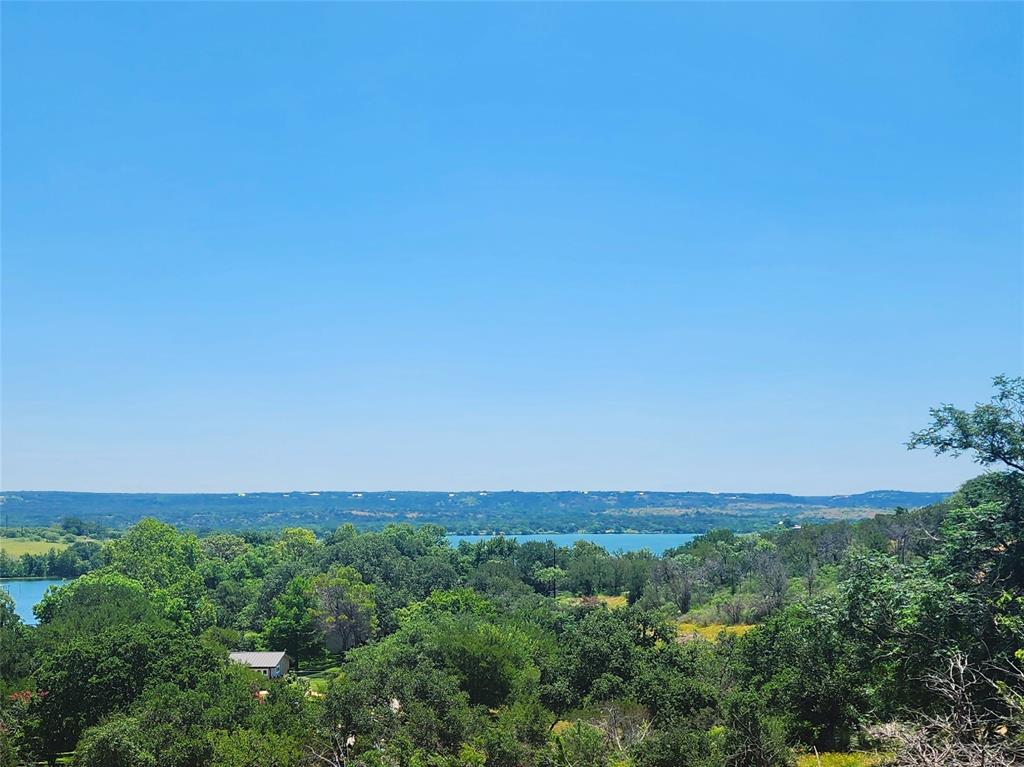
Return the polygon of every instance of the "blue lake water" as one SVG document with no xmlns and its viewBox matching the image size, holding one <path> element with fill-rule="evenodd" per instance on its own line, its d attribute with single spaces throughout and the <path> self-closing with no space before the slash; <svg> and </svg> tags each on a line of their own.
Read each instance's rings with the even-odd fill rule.
<svg viewBox="0 0 1024 767">
<path fill-rule="evenodd" d="M 576 541 L 584 540 L 598 544 L 610 552 L 648 550 L 658 556 L 668 549 L 685 544 L 695 538 L 698 534 L 684 533 L 565 533 L 563 534 L 530 534 L 508 535 L 504 537 L 516 539 L 520 544 L 529 541 L 551 541 L 558 546 L 572 546 Z M 453 535 L 447 535 L 453 546 L 457 546 L 460 541 L 475 542 L 497 537 L 493 535 Z"/>
<path fill-rule="evenodd" d="M 66 583 L 67 581 L 56 579 L 0 579 L 0 589 L 7 591 L 14 600 L 16 612 L 26 624 L 37 624 L 36 619 L 32 611 L 33 607 L 40 602 L 49 585 Z"/>
</svg>

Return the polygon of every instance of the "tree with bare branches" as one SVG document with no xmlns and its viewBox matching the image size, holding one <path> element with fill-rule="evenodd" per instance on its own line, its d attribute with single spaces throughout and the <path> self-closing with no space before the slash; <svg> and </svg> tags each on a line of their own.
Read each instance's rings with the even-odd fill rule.
<svg viewBox="0 0 1024 767">
<path fill-rule="evenodd" d="M 895 747 L 892 767 L 1012 767 L 1024 764 L 1024 743 L 1021 739 L 1020 702 L 1024 693 L 1024 672 L 1015 664 L 998 669 L 1002 680 L 995 680 L 988 669 L 980 669 L 961 651 L 950 656 L 945 666 L 929 674 L 924 683 L 945 703 L 941 709 L 909 723 L 895 723 L 873 728 L 873 735 Z"/>
</svg>

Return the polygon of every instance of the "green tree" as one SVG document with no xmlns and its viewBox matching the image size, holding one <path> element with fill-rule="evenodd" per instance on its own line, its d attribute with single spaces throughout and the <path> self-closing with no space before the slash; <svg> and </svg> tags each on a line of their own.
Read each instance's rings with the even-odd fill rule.
<svg viewBox="0 0 1024 767">
<path fill-rule="evenodd" d="M 4 591 L 0 591 L 0 693 L 4 693 L 16 683 L 29 675 L 32 667 L 33 640 L 30 630 L 23 623 L 15 611 L 14 600 Z"/>
<path fill-rule="evenodd" d="M 296 767 L 305 762 L 306 753 L 297 739 L 289 735 L 244 728 L 232 731 L 217 730 L 210 737 L 213 751 L 209 767 Z"/>
<path fill-rule="evenodd" d="M 84 575 L 64 585 L 50 587 L 33 610 L 42 625 L 57 623 L 75 626 L 82 633 L 92 632 L 112 624 L 143 622 L 157 617 L 144 586 L 138 581 L 115 572 L 97 572 Z"/>
<path fill-rule="evenodd" d="M 219 533 L 202 538 L 201 542 L 202 550 L 207 557 L 219 559 L 225 562 L 229 562 L 243 555 L 252 550 L 252 546 L 241 536 L 228 533 Z"/>
<path fill-rule="evenodd" d="M 607 552 L 601 547 L 596 544 L 585 541 L 577 541 L 570 550 L 570 556 L 566 573 L 566 580 L 569 588 L 575 593 L 590 596 L 598 593 L 610 585 L 612 567 Z"/>
<path fill-rule="evenodd" d="M 275 549 L 279 556 L 291 559 L 298 559 L 312 552 L 315 548 L 317 543 L 315 534 L 310 530 L 302 528 L 288 528 L 282 531 Z"/>
<path fill-rule="evenodd" d="M 318 606 L 311 579 L 299 575 L 290 581 L 282 594 L 275 598 L 272 605 L 272 616 L 266 623 L 263 633 L 263 642 L 270 649 L 287 651 L 290 656 L 298 661 L 316 658 L 323 654 L 322 630 L 318 624 Z"/>
<path fill-rule="evenodd" d="M 533 576 L 535 581 L 545 585 L 550 597 L 556 597 L 559 585 L 565 581 L 566 576 L 565 572 L 562 568 L 555 566 L 538 567 Z"/>
<path fill-rule="evenodd" d="M 654 558 L 652 554 L 646 550 L 627 552 L 618 558 L 619 565 L 622 569 L 621 576 L 622 582 L 628 594 L 628 605 L 634 605 L 640 600 L 650 579 Z"/>
<path fill-rule="evenodd" d="M 327 649 L 332 652 L 343 652 L 369 640 L 376 628 L 376 605 L 373 586 L 364 583 L 359 573 L 351 567 L 337 566 L 312 580 L 312 591 L 316 603 L 317 621 L 322 632 Z"/>
<path fill-rule="evenodd" d="M 721 767 L 734 764 L 726 761 L 725 742 L 726 729 L 720 725 L 707 730 L 697 730 L 680 723 L 665 727 L 641 744 L 635 751 L 635 764 L 640 767 Z"/>
<path fill-rule="evenodd" d="M 531 665 L 528 637 L 511 625 L 499 625 L 471 616 L 460 616 L 454 620 L 443 622 L 439 627 L 444 634 L 439 633 L 431 639 L 447 667 L 456 673 L 473 703 L 494 707 L 506 701 L 521 674 Z"/>
<path fill-rule="evenodd" d="M 85 731 L 77 746 L 73 761 L 74 767 L 153 767 L 157 764 L 154 756 L 147 749 L 137 721 L 130 717 L 122 716 L 113 718 L 102 724 L 92 727 Z"/>
<path fill-rule="evenodd" d="M 234 730 L 249 724 L 261 706 L 254 697 L 254 688 L 268 686 L 265 680 L 256 681 L 251 670 L 233 664 L 197 669 L 183 685 L 182 680 L 156 675 L 150 680 L 141 697 L 131 708 L 147 735 L 151 750 L 161 767 L 197 767 L 210 764 L 214 753 L 213 733 L 219 730 Z"/>
<path fill-rule="evenodd" d="M 996 391 L 989 403 L 979 403 L 969 412 L 946 403 L 930 411 L 932 422 L 929 427 L 913 434 L 908 444 L 909 449 L 931 448 L 938 454 L 948 453 L 954 456 L 967 452 L 973 453 L 974 460 L 981 465 L 1002 464 L 1018 472 L 1024 472 L 1024 378 L 1009 378 L 1005 376 L 997 376 L 992 380 Z"/>
<path fill-rule="evenodd" d="M 600 607 L 578 613 L 572 622 L 564 626 L 557 640 L 557 654 L 547 671 L 543 695 L 551 707 L 560 712 L 577 706 L 629 697 L 632 687 L 652 658 L 652 651 L 658 644 L 672 640 L 672 634 L 660 616 L 635 607 L 613 610 Z"/>
<path fill-rule="evenodd" d="M 557 735 L 554 740 L 552 761 L 556 767 L 606 767 L 609 762 L 609 755 L 602 730 L 578 720 L 574 724 Z"/>
<path fill-rule="evenodd" d="M 227 661 L 220 653 L 202 646 L 194 637 L 175 627 L 150 624 L 112 626 L 93 635 L 79 636 L 48 648 L 35 675 L 38 689 L 46 693 L 33 699 L 32 710 L 37 719 L 38 735 L 43 744 L 45 754 L 49 756 L 72 749 L 83 730 L 99 723 L 106 715 L 123 710 L 136 701 L 148 684 L 161 680 L 183 688 L 194 687 L 196 676 L 227 665 Z"/>
<path fill-rule="evenodd" d="M 738 655 L 744 664 L 734 669 L 743 673 L 747 685 L 789 722 L 789 729 L 800 742 L 827 750 L 841 750 L 848 746 L 860 713 L 867 707 L 860 689 L 865 679 L 859 674 L 854 657 L 848 652 L 849 637 L 843 635 L 839 624 L 840 614 L 829 600 L 807 605 L 792 606 L 774 615 L 738 642 Z"/>
<path fill-rule="evenodd" d="M 756 692 L 736 692 L 726 698 L 723 705 L 727 732 L 725 740 L 726 764 L 742 767 L 791 767 L 794 762 L 793 756 L 786 744 L 786 732 L 782 717 L 770 713 L 761 695 Z"/>
<path fill-rule="evenodd" d="M 145 519 L 127 531 L 122 538 L 111 543 L 108 550 L 108 571 L 121 574 L 141 583 L 163 614 L 183 627 L 197 633 L 213 624 L 216 616 L 215 608 L 206 593 L 198 568 L 202 553 L 198 539 L 194 535 L 179 533 L 171 526 L 152 519 Z"/>
</svg>

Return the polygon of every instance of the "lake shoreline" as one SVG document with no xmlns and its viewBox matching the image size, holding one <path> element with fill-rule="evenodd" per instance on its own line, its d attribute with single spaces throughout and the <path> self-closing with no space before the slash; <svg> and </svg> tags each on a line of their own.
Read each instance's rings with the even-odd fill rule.
<svg viewBox="0 0 1024 767">
<path fill-rule="evenodd" d="M 4 576 L 0 578 L 0 584 L 10 581 L 36 581 L 40 580 L 51 581 L 67 581 L 74 580 L 74 578 L 57 578 L 50 576 Z"/>
<path fill-rule="evenodd" d="M 686 544 L 698 537 L 702 533 L 585 533 L 469 534 L 447 533 L 446 537 L 451 545 L 456 546 L 463 542 L 471 544 L 498 538 L 514 540 L 521 544 L 532 542 L 550 542 L 559 547 L 571 547 L 579 541 L 586 541 L 600 546 L 610 553 L 646 550 L 657 556 L 661 556 L 666 551 Z"/>
<path fill-rule="evenodd" d="M 36 625 L 37 621 L 33 609 L 41 600 L 50 586 L 68 584 L 74 579 L 38 577 L 16 577 L 0 579 L 0 590 L 6 591 L 14 601 L 15 612 L 26 625 Z"/>
</svg>

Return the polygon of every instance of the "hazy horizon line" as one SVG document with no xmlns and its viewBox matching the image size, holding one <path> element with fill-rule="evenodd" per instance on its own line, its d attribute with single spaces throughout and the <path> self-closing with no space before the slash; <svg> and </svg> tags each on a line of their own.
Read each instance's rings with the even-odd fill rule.
<svg viewBox="0 0 1024 767">
<path fill-rule="evenodd" d="M 340 489 L 320 488 L 277 490 L 172 490 L 78 490 L 56 489 L 0 489 L 0 495 L 24 493 L 56 493 L 110 495 L 235 495 L 302 494 L 306 495 L 328 493 L 444 493 L 463 494 L 520 493 L 552 494 L 557 493 L 655 493 L 668 494 L 699 493 L 718 495 L 760 495 L 771 494 L 810 497 L 836 497 L 860 495 L 869 493 L 892 492 L 938 494 L 952 494 L 956 489 L 930 490 L 914 490 L 898 488 L 872 488 L 865 490 L 831 493 L 807 493 L 773 490 L 713 490 L 685 489 L 669 490 L 644 488 L 626 489 L 602 488 L 567 488 L 542 490 L 509 488 L 441 489 L 391 488 L 378 489 Z"/>
</svg>

